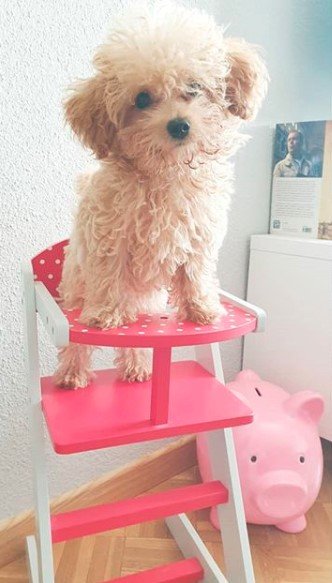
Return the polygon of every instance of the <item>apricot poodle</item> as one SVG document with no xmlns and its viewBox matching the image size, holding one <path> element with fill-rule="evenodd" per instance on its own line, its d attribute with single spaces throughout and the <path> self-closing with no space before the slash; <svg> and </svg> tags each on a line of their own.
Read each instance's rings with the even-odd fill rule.
<svg viewBox="0 0 332 583">
<path fill-rule="evenodd" d="M 104 328 L 120 326 L 135 320 L 140 312 L 159 312 L 165 309 L 168 292 L 180 318 L 207 325 L 222 314 L 216 272 L 218 253 L 226 233 L 228 209 L 233 188 L 233 166 L 230 158 L 247 139 L 240 131 L 243 122 L 254 118 L 266 93 L 268 74 L 257 48 L 240 39 L 225 38 L 223 29 L 206 13 L 173 5 L 157 4 L 154 8 L 129 15 L 118 22 L 107 41 L 97 49 L 93 62 L 95 73 L 91 78 L 76 83 L 65 103 L 66 118 L 83 145 L 91 149 L 99 161 L 98 169 L 80 177 L 78 187 L 80 199 L 73 230 L 66 253 L 62 279 L 59 289 L 64 308 L 81 307 L 81 321 L 87 325 Z M 61 350 L 55 380 L 58 385 L 68 388 L 85 387 L 89 384 L 91 347 L 71 344 Z M 150 354 L 147 349 L 119 349 L 116 361 L 121 378 L 143 381 L 151 374 Z"/>
</svg>

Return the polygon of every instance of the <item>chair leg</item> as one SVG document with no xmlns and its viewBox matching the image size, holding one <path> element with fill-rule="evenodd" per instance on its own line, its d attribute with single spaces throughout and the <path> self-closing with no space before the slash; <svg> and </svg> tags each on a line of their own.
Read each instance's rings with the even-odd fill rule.
<svg viewBox="0 0 332 583">
<path fill-rule="evenodd" d="M 213 479 L 220 480 L 229 492 L 229 500 L 227 504 L 220 505 L 217 509 L 219 521 L 221 526 L 221 533 L 228 583 L 255 583 L 254 575 L 243 503 L 232 430 L 226 429 L 207 433 L 208 452 L 211 463 Z M 218 344 L 200 346 L 196 348 L 196 355 L 197 361 L 220 381 L 225 384 L 219 348 Z"/>
<path fill-rule="evenodd" d="M 204 571 L 204 576 L 203 583 L 228 583 L 211 555 L 189 520 L 185 514 L 181 514 L 166 518 L 166 523 L 171 533 L 178 545 L 185 558 L 197 557 Z"/>
<path fill-rule="evenodd" d="M 29 583 L 39 583 L 38 553 L 35 536 L 32 535 L 26 538 L 26 552 L 28 561 L 29 579 Z"/>
<path fill-rule="evenodd" d="M 229 503 L 217 506 L 218 519 L 220 524 L 227 578 L 228 583 L 255 583 L 253 568 L 244 511 L 242 496 L 232 432 L 231 428 L 212 432 L 206 434 L 213 479 L 220 480 L 229 492 Z"/>
<path fill-rule="evenodd" d="M 36 517 L 36 537 L 29 537 L 27 541 L 28 555 L 30 570 L 30 578 L 33 583 L 54 583 L 54 575 L 49 502 L 44 440 L 43 416 L 41 406 L 40 371 L 39 366 L 38 339 L 34 282 L 31 264 L 24 264 L 22 272 L 23 278 L 23 297 L 24 331 L 26 359 L 27 382 L 30 395 L 30 420 L 34 494 Z"/>
<path fill-rule="evenodd" d="M 32 408 L 31 430 L 32 434 L 32 458 L 33 468 L 34 496 L 36 519 L 36 543 L 38 560 L 39 578 L 39 583 L 54 583 L 54 574 L 52 544 L 49 500 L 44 441 L 43 417 L 40 404 L 34 404 Z"/>
</svg>

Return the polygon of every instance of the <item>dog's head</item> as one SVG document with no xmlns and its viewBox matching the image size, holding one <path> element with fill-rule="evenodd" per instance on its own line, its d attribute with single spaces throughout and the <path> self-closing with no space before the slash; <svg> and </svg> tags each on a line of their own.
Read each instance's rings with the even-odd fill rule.
<svg viewBox="0 0 332 583">
<path fill-rule="evenodd" d="M 108 41 L 98 49 L 93 61 L 96 73 L 92 78 L 77 83 L 65 103 L 66 118 L 84 145 L 92 149 L 98 158 L 106 158 L 111 152 L 132 161 L 141 169 L 155 173 L 165 165 L 201 163 L 218 156 L 228 156 L 236 150 L 240 142 L 237 130 L 241 121 L 254 119 L 266 93 L 268 74 L 256 48 L 240 39 L 224 38 L 223 31 L 210 16 L 200 11 L 176 7 L 157 6 L 152 11 L 130 16 L 114 29 Z"/>
</svg>

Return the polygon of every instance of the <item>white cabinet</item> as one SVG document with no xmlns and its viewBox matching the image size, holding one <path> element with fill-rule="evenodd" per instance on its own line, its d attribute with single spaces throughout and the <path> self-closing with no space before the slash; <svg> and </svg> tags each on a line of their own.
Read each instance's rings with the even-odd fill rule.
<svg viewBox="0 0 332 583">
<path fill-rule="evenodd" d="M 325 412 L 320 425 L 320 435 L 332 441 L 332 241 L 308 240 L 269 235 L 254 235 L 251 240 L 251 245 L 247 300 L 265 309 L 267 313 L 266 333 L 246 336 L 244 347 L 243 368 L 251 368 L 264 378 L 279 385 L 291 393 L 301 390 L 310 389 L 320 392 L 325 400 Z"/>
</svg>

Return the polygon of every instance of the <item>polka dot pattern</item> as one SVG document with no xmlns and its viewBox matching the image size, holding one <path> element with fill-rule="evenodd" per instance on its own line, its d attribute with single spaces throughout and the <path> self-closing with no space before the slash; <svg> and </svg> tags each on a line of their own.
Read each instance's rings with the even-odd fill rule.
<svg viewBox="0 0 332 583">
<path fill-rule="evenodd" d="M 61 279 L 64 256 L 64 250 L 68 243 L 68 239 L 47 248 L 32 259 L 32 264 L 35 281 L 41 281 L 46 287 L 53 297 L 58 298 L 58 293 L 57 289 Z"/>
<path fill-rule="evenodd" d="M 192 322 L 183 322 L 179 323 L 176 317 L 176 313 L 158 314 L 152 315 L 140 314 L 136 322 L 105 330 L 89 327 L 85 324 L 80 323 L 79 310 L 64 310 L 70 326 L 70 340 L 74 342 L 105 346 L 158 347 L 194 345 L 229 340 L 241 336 L 254 330 L 256 326 L 256 316 L 247 313 L 229 303 L 223 303 L 226 313 L 210 325 L 198 325 Z"/>
<path fill-rule="evenodd" d="M 147 314 L 140 314 L 136 322 L 116 328 L 105 330 L 90 327 L 80 322 L 80 310 L 69 309 L 64 311 L 69 324 L 70 341 L 85 344 L 92 344 L 102 346 L 161 347 L 195 345 L 228 340 L 239 337 L 252 331 L 256 328 L 256 316 L 227 302 L 223 302 L 226 314 L 209 325 L 200 325 L 196 323 L 178 321 L 175 313 Z M 68 239 L 46 249 L 32 259 L 32 263 L 35 281 L 42 281 L 53 297 L 58 298 L 57 289 L 61 279 L 65 248 L 68 244 Z"/>
</svg>

